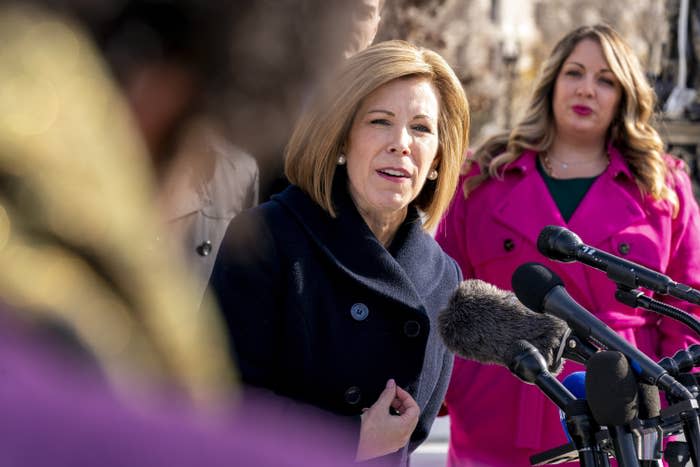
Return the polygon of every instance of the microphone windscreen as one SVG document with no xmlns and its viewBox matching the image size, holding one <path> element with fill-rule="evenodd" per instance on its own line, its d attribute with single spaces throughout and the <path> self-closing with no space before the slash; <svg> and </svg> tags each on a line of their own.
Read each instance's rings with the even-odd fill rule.
<svg viewBox="0 0 700 467">
<path fill-rule="evenodd" d="M 593 355 L 586 364 L 586 377 L 585 386 L 588 403 L 593 417 L 600 425 L 611 426 L 620 426 L 628 424 L 638 416 L 638 385 L 634 374 L 627 359 L 622 353 L 615 351 L 602 351 Z"/>
<path fill-rule="evenodd" d="M 585 383 L 586 373 L 585 371 L 578 371 L 572 373 L 565 377 L 562 383 L 577 399 L 586 399 Z"/>
<path fill-rule="evenodd" d="M 638 417 L 642 420 L 646 420 L 660 416 L 660 399 L 658 387 L 649 384 L 639 383 L 638 408 Z"/>
<path fill-rule="evenodd" d="M 544 313 L 544 301 L 547 294 L 556 286 L 563 286 L 562 280 L 544 265 L 534 262 L 523 264 L 516 269 L 512 276 L 512 287 L 518 299 L 528 308 L 539 313 Z"/>
<path fill-rule="evenodd" d="M 563 339 L 562 338 L 568 329 L 566 323 L 554 317 L 533 313 L 521 304 L 511 292 L 505 291 L 478 279 L 471 279 L 462 282 L 451 298 L 447 307 L 438 316 L 438 330 L 446 346 L 461 357 L 483 363 L 490 363 L 506 366 L 510 363 L 510 354 L 513 344 L 520 340 L 527 340 L 541 353 L 551 368 Z M 556 362 L 557 367 L 549 369 L 554 375 L 561 370 L 560 362 Z"/>
</svg>

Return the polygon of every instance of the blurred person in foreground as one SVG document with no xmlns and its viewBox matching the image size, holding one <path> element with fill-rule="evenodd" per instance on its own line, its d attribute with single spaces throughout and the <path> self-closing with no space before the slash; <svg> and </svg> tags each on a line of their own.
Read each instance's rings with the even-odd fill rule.
<svg viewBox="0 0 700 467">
<path fill-rule="evenodd" d="M 227 125 L 224 106 L 219 95 L 231 84 L 229 75 L 231 66 L 228 56 L 232 35 L 229 31 L 232 7 L 210 1 L 174 0 L 166 2 L 159 0 L 129 0 L 123 3 L 111 19 L 99 27 L 96 35 L 145 140 L 155 176 L 160 220 L 166 225 L 167 240 L 171 241 L 186 263 L 198 296 L 203 296 L 221 240 L 231 219 L 240 212 L 258 203 L 258 167 L 253 157 L 243 150 L 236 141 L 240 136 Z M 243 5 L 243 11 L 251 6 Z"/>
<path fill-rule="evenodd" d="M 328 411 L 354 428 L 358 438 L 356 460 L 374 459 L 394 465 L 407 465 L 409 455 L 426 437 L 445 394 L 453 358 L 440 341 L 435 325 L 436 313 L 445 306 L 462 277 L 455 262 L 445 255 L 426 230 L 438 223 L 455 189 L 468 136 L 469 118 L 467 98 L 453 71 L 438 54 L 398 40 L 376 44 L 348 59 L 299 121 L 287 148 L 285 171 L 292 185 L 269 201 L 238 216 L 229 227 L 213 271 L 211 283 L 226 321 L 243 384 L 276 394 Z"/>
<path fill-rule="evenodd" d="M 476 150 L 451 205 L 436 234 L 437 241 L 460 265 L 464 276 L 487 281 L 509 290 L 512 273 L 521 264 L 532 261 L 544 263 L 562 278 L 572 297 L 654 360 L 670 355 L 696 341 L 683 324 L 640 309 L 632 309 L 615 300 L 615 284 L 601 272 L 580 263 L 561 263 L 548 260 L 537 251 L 536 242 L 541 229 L 548 225 L 563 225 L 579 235 L 584 243 L 654 269 L 693 287 L 700 286 L 700 215 L 682 162 L 664 153 L 662 140 L 651 124 L 654 95 L 633 52 L 615 30 L 604 24 L 577 28 L 560 40 L 543 66 L 523 118 L 512 131 L 492 137 Z M 519 382 L 506 368 L 478 364 L 457 357 L 446 401 L 451 428 L 448 464 L 452 466 L 526 466 L 531 455 L 566 443 L 556 408 L 536 387 Z M 699 308 L 667 298 L 667 302 L 697 315 Z M 582 367 L 570 362 L 560 378 Z"/>
<path fill-rule="evenodd" d="M 160 232 L 153 201 L 153 178 L 144 155 L 146 150 L 132 124 L 127 106 L 109 79 L 104 65 L 74 16 L 58 14 L 51 3 L 36 2 L 46 7 L 0 1 L 0 83 L 0 315 L 0 413 L 0 449 L 3 466 L 212 466 L 245 465 L 322 466 L 338 464 L 337 451 L 356 444 L 325 418 L 306 409 L 281 420 L 272 400 L 253 400 L 242 406 L 236 404 L 237 380 L 226 353 L 227 345 L 216 309 L 206 304 L 197 312 L 198 297 L 184 273 L 182 263 L 163 245 L 155 241 Z"/>
</svg>

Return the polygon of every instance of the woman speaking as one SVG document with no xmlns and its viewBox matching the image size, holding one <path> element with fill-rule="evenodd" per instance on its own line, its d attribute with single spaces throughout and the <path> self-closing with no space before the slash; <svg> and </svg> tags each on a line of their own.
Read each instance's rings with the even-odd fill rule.
<svg viewBox="0 0 700 467">
<path fill-rule="evenodd" d="M 440 341 L 435 325 L 436 313 L 445 306 L 462 277 L 456 263 L 444 253 L 426 230 L 437 225 L 455 190 L 468 137 L 469 114 L 466 96 L 454 72 L 438 54 L 397 40 L 375 45 L 347 60 L 298 123 L 287 148 L 285 172 L 292 185 L 270 201 L 236 217 L 229 227 L 210 280 L 225 317 L 243 382 L 325 410 L 356 423 L 359 440 L 354 455 L 358 461 L 388 455 L 387 462 L 405 466 L 410 452 L 426 438 L 446 391 L 453 358 Z"/>
</svg>

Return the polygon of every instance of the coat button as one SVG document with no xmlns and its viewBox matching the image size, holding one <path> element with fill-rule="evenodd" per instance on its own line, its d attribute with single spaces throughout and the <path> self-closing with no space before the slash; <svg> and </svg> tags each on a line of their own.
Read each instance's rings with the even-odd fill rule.
<svg viewBox="0 0 700 467">
<path fill-rule="evenodd" d="M 503 247 L 505 251 L 511 251 L 515 247 L 514 243 L 512 239 L 505 239 L 503 243 Z"/>
<path fill-rule="evenodd" d="M 345 402 L 350 405 L 357 405 L 361 400 L 361 391 L 359 387 L 355 386 L 351 386 L 345 391 L 344 398 Z"/>
<path fill-rule="evenodd" d="M 210 240 L 206 240 L 198 246 L 196 248 L 197 253 L 201 256 L 205 257 L 209 255 L 212 249 L 212 245 Z"/>
<path fill-rule="evenodd" d="M 353 304 L 350 311 L 353 318 L 358 321 L 364 321 L 368 316 L 369 311 L 367 306 L 362 303 Z"/>
<path fill-rule="evenodd" d="M 630 247 L 628 243 L 624 243 L 624 242 L 619 244 L 618 249 L 619 253 L 623 255 L 627 255 L 629 253 L 630 249 Z"/>
<path fill-rule="evenodd" d="M 413 320 L 408 320 L 410 321 L 405 322 L 403 330 L 405 335 L 412 338 L 417 337 L 420 333 L 421 327 L 418 322 Z"/>
</svg>

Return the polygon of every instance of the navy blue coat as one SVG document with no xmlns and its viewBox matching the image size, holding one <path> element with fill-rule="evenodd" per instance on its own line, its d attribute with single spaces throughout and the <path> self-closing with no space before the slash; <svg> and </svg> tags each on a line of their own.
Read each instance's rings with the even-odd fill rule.
<svg viewBox="0 0 700 467">
<path fill-rule="evenodd" d="M 389 378 L 393 378 L 414 397 L 421 409 L 420 420 L 408 446 L 396 455 L 397 464 L 404 464 L 409 453 L 425 439 L 441 404 L 449 380 L 453 356 L 443 345 L 437 332 L 436 315 L 445 306 L 461 279 L 461 272 L 456 264 L 421 226 L 417 211 L 411 208 L 388 251 L 375 237 L 358 212 L 344 187 L 333 191 L 337 217 L 333 218 L 297 187 L 291 186 L 268 202 L 237 216 L 230 224 L 214 267 L 211 283 L 225 317 L 242 380 L 249 385 L 262 387 L 342 416 L 356 416 L 376 401 Z"/>
</svg>

